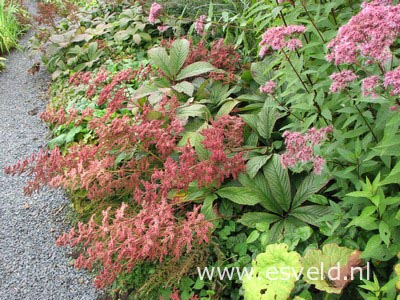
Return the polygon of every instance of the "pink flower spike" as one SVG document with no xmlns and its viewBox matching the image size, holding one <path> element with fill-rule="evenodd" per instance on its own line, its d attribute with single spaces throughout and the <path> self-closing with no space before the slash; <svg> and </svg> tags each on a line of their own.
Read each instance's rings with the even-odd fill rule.
<svg viewBox="0 0 400 300">
<path fill-rule="evenodd" d="M 157 17 L 159 16 L 162 10 L 162 6 L 159 4 L 155 2 L 154 2 L 151 7 L 148 19 L 150 24 L 154 25 Z"/>
</svg>

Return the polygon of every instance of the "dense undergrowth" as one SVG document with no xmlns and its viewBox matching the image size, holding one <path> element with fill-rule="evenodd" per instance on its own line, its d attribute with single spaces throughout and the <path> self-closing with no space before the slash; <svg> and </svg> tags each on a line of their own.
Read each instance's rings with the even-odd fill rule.
<svg viewBox="0 0 400 300">
<path fill-rule="evenodd" d="M 55 21 L 57 8 L 54 4 L 42 5 L 38 21 L 51 27 L 38 31 L 31 48 L 42 53 L 42 60 L 52 74 L 51 100 L 42 117 L 55 135 L 46 149 L 7 168 L 9 174 L 31 174 L 26 189 L 28 195 L 45 185 L 70 191 L 73 207 L 82 217 L 77 227 L 59 238 L 57 244 L 77 247 L 81 253 L 74 266 L 96 272 L 95 284 L 118 297 L 123 295 L 132 299 L 268 299 L 396 299 L 399 271 L 397 254 L 400 250 L 399 177 L 400 73 L 399 62 L 400 6 L 396 1 L 376 1 L 369 2 L 351 1 L 287 1 L 221 2 L 191 9 L 181 4 L 165 8 L 157 3 L 123 2 L 100 2 L 79 10 L 74 6 L 64 6 L 69 16 L 57 25 Z M 201 278 L 205 267 L 228 268 L 224 277 Z M 292 269 L 284 278 L 269 279 L 265 272 L 271 267 Z M 241 281 L 240 272 L 252 266 L 253 273 Z M 331 277 L 330 270 L 338 264 L 341 272 Z M 306 272 L 317 267 L 317 279 Z M 351 269 L 356 267 L 359 275 L 351 279 Z"/>
<path fill-rule="evenodd" d="M 8 53 L 12 49 L 18 46 L 18 41 L 19 37 L 23 32 L 26 27 L 27 18 L 27 14 L 23 7 L 22 3 L 5 0 L 1 0 L 0 3 L 0 71 L 5 67 L 4 62 L 5 58 L 1 56 Z"/>
</svg>

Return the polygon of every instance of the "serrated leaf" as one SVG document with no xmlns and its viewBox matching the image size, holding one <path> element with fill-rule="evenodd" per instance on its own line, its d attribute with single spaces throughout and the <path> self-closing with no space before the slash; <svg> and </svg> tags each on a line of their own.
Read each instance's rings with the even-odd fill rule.
<svg viewBox="0 0 400 300">
<path fill-rule="evenodd" d="M 387 246 L 389 246 L 390 242 L 391 233 L 389 225 L 383 221 L 382 220 L 379 224 L 379 232 L 381 239 L 386 245 Z"/>
<path fill-rule="evenodd" d="M 280 155 L 274 154 L 272 158 L 266 164 L 263 169 L 264 175 L 267 181 L 271 191 L 273 197 L 279 205 L 284 211 L 288 211 L 290 207 L 291 201 L 291 190 L 288 172 L 286 168 L 285 170 L 281 164 Z"/>
<path fill-rule="evenodd" d="M 181 72 L 177 75 L 176 80 L 181 80 L 201 75 L 214 70 L 216 69 L 209 63 L 207 62 L 196 62 L 181 70 Z"/>
<path fill-rule="evenodd" d="M 165 49 L 161 47 L 155 47 L 157 48 L 150 49 L 148 52 L 149 57 L 153 64 L 154 64 L 159 67 L 163 72 L 169 79 L 173 79 L 172 73 L 170 67 L 170 58 Z"/>
<path fill-rule="evenodd" d="M 256 224 L 259 223 L 268 223 L 270 224 L 279 220 L 281 218 L 278 216 L 273 214 L 262 212 L 250 212 L 243 214 L 241 218 L 237 221 L 243 225 L 252 228 L 256 228 Z"/>
<path fill-rule="evenodd" d="M 328 181 L 323 179 L 322 177 L 313 173 L 309 175 L 308 175 L 301 183 L 297 189 L 296 193 L 293 199 L 292 208 L 296 208 L 309 199 L 310 196 L 313 195 L 319 191 L 326 185 Z"/>
<path fill-rule="evenodd" d="M 239 101 L 235 100 L 228 100 L 230 101 L 226 101 L 220 108 L 217 114 L 215 115 L 218 117 L 226 115 L 228 115 L 238 103 L 240 103 Z"/>
<path fill-rule="evenodd" d="M 319 226 L 320 225 L 318 221 L 320 218 L 332 212 L 330 208 L 331 207 L 326 206 L 314 205 L 307 205 L 309 206 L 304 206 L 298 207 L 291 212 L 290 215 L 297 218 L 302 221 L 315 226 Z"/>
<path fill-rule="evenodd" d="M 218 225 L 219 221 L 217 220 L 217 216 L 214 211 L 213 206 L 214 201 L 218 198 L 216 195 L 208 195 L 204 200 L 201 208 L 201 212 L 205 217 L 206 220 L 210 220 L 213 224 L 215 229 Z"/>
<path fill-rule="evenodd" d="M 386 178 L 380 182 L 380 185 L 395 184 L 400 184 L 400 160 L 394 167 Z"/>
<path fill-rule="evenodd" d="M 184 39 L 177 39 L 172 45 L 170 51 L 170 65 L 171 75 L 172 75 L 174 79 L 184 64 L 190 49 L 190 43 L 188 40 Z"/>
<path fill-rule="evenodd" d="M 254 178 L 257 174 L 258 172 L 266 163 L 271 157 L 271 155 L 266 155 L 262 156 L 257 156 L 250 159 L 249 160 L 246 165 L 246 172 L 249 176 L 250 178 Z"/>
<path fill-rule="evenodd" d="M 260 194 L 255 192 L 248 188 L 244 187 L 227 187 L 219 189 L 216 193 L 220 196 L 220 197 L 228 199 L 233 202 L 238 204 L 245 205 L 254 205 L 260 203 L 261 199 Z"/>
<path fill-rule="evenodd" d="M 180 93 L 183 93 L 189 96 L 190 98 L 193 94 L 194 90 L 194 85 L 191 83 L 187 81 L 183 81 L 176 84 L 177 85 L 172 86 L 173 89 Z"/>
<path fill-rule="evenodd" d="M 273 101 L 267 100 L 264 104 L 262 109 L 258 115 L 257 129 L 260 134 L 264 139 L 269 140 L 270 137 L 273 130 L 273 128 L 278 118 L 278 115 L 276 109 L 271 105 Z"/>
<path fill-rule="evenodd" d="M 258 255 L 252 263 L 253 270 L 250 274 L 252 276 L 244 276 L 243 280 L 244 298 L 246 300 L 258 300 L 262 299 L 287 300 L 289 297 L 291 292 L 294 288 L 295 284 L 298 279 L 296 275 L 301 270 L 300 254 L 293 251 L 289 252 L 287 244 L 271 244 L 273 245 L 268 245 L 265 252 Z M 284 270 L 291 270 L 283 274 Z"/>
<path fill-rule="evenodd" d="M 352 267 L 358 266 L 360 262 L 358 258 L 360 253 L 345 247 L 340 247 L 337 245 L 332 243 L 323 246 L 322 250 L 314 249 L 308 250 L 302 260 L 303 270 L 303 279 L 308 283 L 314 285 L 318 289 L 330 293 L 340 294 L 345 285 L 344 278 L 348 275 L 345 269 L 349 262 Z M 340 268 L 340 269 L 338 274 L 334 274 L 336 266 Z M 351 257 L 355 258 L 354 263 Z M 311 273 L 310 270 L 314 270 Z"/>
</svg>

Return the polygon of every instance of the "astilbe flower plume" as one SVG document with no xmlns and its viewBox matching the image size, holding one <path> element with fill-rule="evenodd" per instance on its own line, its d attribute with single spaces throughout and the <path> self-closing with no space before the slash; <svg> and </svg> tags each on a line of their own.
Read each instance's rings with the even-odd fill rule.
<svg viewBox="0 0 400 300">
<path fill-rule="evenodd" d="M 333 82 L 330 87 L 330 91 L 333 92 L 339 92 L 343 90 L 350 82 L 355 81 L 358 77 L 353 71 L 349 70 L 345 70 L 337 73 L 333 73 L 330 77 L 333 81 Z"/>
<path fill-rule="evenodd" d="M 303 46 L 301 42 L 298 38 L 292 38 L 293 35 L 296 34 L 304 33 L 306 28 L 301 25 L 291 25 L 289 26 L 279 26 L 268 29 L 262 36 L 262 39 L 260 43 L 261 49 L 259 55 L 260 57 L 264 57 L 268 49 L 271 48 L 274 50 L 281 50 L 286 48 L 292 51 Z"/>
<path fill-rule="evenodd" d="M 390 48 L 400 33 L 400 5 L 392 5 L 387 1 L 373 1 L 368 3 L 364 2 L 362 6 L 362 10 L 356 15 L 352 17 L 348 23 L 340 28 L 338 34 L 328 45 L 330 52 L 326 57 L 328 61 L 333 61 L 336 65 L 344 63 L 351 64 L 355 63 L 359 58 L 366 58 L 365 64 L 369 64 L 373 62 L 384 63 L 391 58 L 391 53 Z"/>
<path fill-rule="evenodd" d="M 153 3 L 152 3 L 149 14 L 148 20 L 150 24 L 155 24 L 156 19 L 160 14 L 162 10 L 163 9 L 161 5 L 155 2 Z"/>
<path fill-rule="evenodd" d="M 208 151 L 207 157 L 199 157 L 190 143 L 182 147 L 177 146 L 184 128 L 183 123 L 177 116 L 177 109 L 180 104 L 175 96 L 171 97 L 165 95 L 159 103 L 153 104 L 133 105 L 124 92 L 123 82 L 130 79 L 132 72 L 123 72 L 108 78 L 103 69 L 100 74 L 95 74 L 86 80 L 88 85 L 94 85 L 95 99 L 107 90 L 105 99 L 101 105 L 105 105 L 106 113 L 102 116 L 96 116 L 90 111 L 85 112 L 88 117 L 87 126 L 93 133 L 94 143 L 86 144 L 82 141 L 75 142 L 64 155 L 59 148 L 45 150 L 19 161 L 16 165 L 7 167 L 6 172 L 13 175 L 28 174 L 32 178 L 27 182 L 26 193 L 31 193 L 38 190 L 45 185 L 55 188 L 62 187 L 72 191 L 86 191 L 88 199 L 102 201 L 111 197 L 131 197 L 131 202 L 124 204 L 114 213 L 110 209 L 104 210 L 102 223 L 96 223 L 93 216 L 87 224 L 79 223 L 78 227 L 62 235 L 58 240 L 59 245 L 81 246 L 82 252 L 76 263 L 76 267 L 90 269 L 98 265 L 102 271 L 96 278 L 96 285 L 101 288 L 111 284 L 120 272 L 128 272 L 139 262 L 146 260 L 156 261 L 172 257 L 177 259 L 194 246 L 208 241 L 209 230 L 212 226 L 199 211 L 201 207 L 182 203 L 181 193 L 187 190 L 191 182 L 197 182 L 198 186 L 218 186 L 229 177 L 235 178 L 246 169 L 241 148 L 244 121 L 238 116 L 225 116 L 213 121 L 200 134 L 205 138 L 202 142 L 204 149 Z M 133 110 L 131 115 L 116 115 L 112 113 L 121 108 Z M 74 117 L 79 119 L 80 113 L 74 112 Z M 113 89 L 106 88 L 114 83 Z M 63 116 L 64 122 L 70 117 Z"/>
<path fill-rule="evenodd" d="M 299 163 L 302 164 L 309 162 L 313 162 L 314 173 L 321 174 L 323 165 L 324 165 L 325 161 L 322 157 L 315 155 L 313 147 L 320 144 L 327 138 L 327 134 L 333 131 L 333 126 L 327 126 L 329 127 L 322 128 L 318 130 L 314 127 L 308 130 L 304 135 L 299 132 L 293 132 L 285 131 L 283 135 L 285 139 L 286 151 L 285 153 L 281 155 L 281 162 L 284 168 L 292 167 Z"/>
</svg>

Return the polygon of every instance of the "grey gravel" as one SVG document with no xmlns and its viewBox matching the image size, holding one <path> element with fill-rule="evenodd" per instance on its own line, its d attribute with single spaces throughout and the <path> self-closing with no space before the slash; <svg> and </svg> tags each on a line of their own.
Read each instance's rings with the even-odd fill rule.
<svg viewBox="0 0 400 300">
<path fill-rule="evenodd" d="M 46 106 L 46 92 L 49 80 L 48 74 L 42 70 L 33 76 L 26 72 L 39 58 L 30 60 L 28 54 L 21 51 L 14 51 L 8 57 L 6 70 L 0 74 L 0 228 L 0 300 L 66 300 L 70 299 L 89 300 L 96 299 L 98 295 L 92 284 L 92 280 L 88 274 L 82 271 L 78 271 L 71 266 L 71 260 L 68 256 L 68 249 L 56 247 L 55 241 L 60 232 L 66 229 L 66 215 L 70 207 L 68 198 L 60 191 L 45 190 L 39 194 L 28 198 L 23 195 L 23 189 L 26 178 L 7 176 L 4 172 L 4 167 L 11 164 L 45 146 L 48 130 L 39 118 L 39 114 Z M 26 45 L 32 33 L 28 33 L 21 41 L 22 46 Z"/>
</svg>

